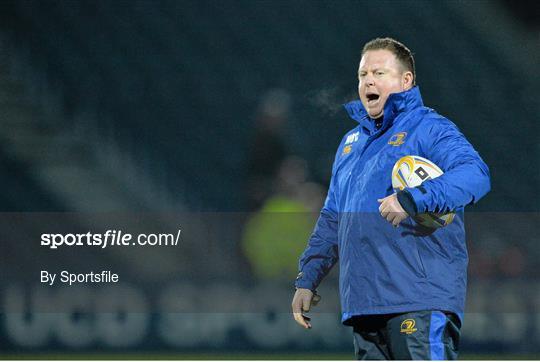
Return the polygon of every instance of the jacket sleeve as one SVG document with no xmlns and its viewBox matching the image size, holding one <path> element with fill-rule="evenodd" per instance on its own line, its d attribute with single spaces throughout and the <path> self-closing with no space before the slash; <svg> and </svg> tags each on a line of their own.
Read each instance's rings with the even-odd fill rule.
<svg viewBox="0 0 540 362">
<path fill-rule="evenodd" d="M 309 289 L 314 291 L 317 288 L 321 281 L 329 272 L 338 259 L 338 240 L 337 242 L 338 220 L 337 191 L 335 170 L 337 160 L 337 156 L 332 172 L 332 176 L 327 196 L 314 230 L 308 242 L 307 247 L 301 256 L 299 262 L 299 273 L 295 283 L 295 287 Z"/>
<path fill-rule="evenodd" d="M 415 211 L 419 213 L 426 212 L 448 212 L 475 203 L 490 191 L 490 182 L 489 169 L 477 152 L 453 123 L 444 118 L 435 122 L 428 132 L 425 153 L 427 158 L 439 166 L 445 172 L 442 176 L 425 182 L 415 188 L 406 189 L 414 201 Z"/>
</svg>

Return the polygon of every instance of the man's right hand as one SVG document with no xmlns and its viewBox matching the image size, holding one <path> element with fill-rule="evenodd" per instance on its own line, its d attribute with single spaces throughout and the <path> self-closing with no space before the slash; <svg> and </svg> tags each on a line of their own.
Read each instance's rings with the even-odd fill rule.
<svg viewBox="0 0 540 362">
<path fill-rule="evenodd" d="M 315 306 L 320 301 L 321 297 L 308 289 L 301 288 L 297 288 L 293 298 L 292 305 L 292 310 L 294 318 L 296 322 L 308 330 L 312 327 L 310 323 L 310 318 L 304 315 L 303 316 L 303 312 L 309 312 L 311 305 Z"/>
</svg>

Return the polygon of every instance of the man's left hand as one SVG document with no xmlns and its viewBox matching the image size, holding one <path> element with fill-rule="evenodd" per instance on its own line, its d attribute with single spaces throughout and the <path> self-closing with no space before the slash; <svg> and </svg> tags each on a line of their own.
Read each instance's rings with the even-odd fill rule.
<svg viewBox="0 0 540 362">
<path fill-rule="evenodd" d="M 382 199 L 378 199 L 379 204 L 380 202 L 379 210 L 382 216 L 395 227 L 399 226 L 399 224 L 409 216 L 398 201 L 396 193 L 393 194 Z"/>
</svg>

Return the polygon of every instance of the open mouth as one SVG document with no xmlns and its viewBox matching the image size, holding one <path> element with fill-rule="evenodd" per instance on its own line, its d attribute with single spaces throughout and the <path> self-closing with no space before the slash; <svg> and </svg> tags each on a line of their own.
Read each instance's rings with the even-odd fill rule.
<svg viewBox="0 0 540 362">
<path fill-rule="evenodd" d="M 376 103 L 378 101 L 379 97 L 379 95 L 378 94 L 370 93 L 371 94 L 366 94 L 366 96 L 368 104 Z"/>
</svg>

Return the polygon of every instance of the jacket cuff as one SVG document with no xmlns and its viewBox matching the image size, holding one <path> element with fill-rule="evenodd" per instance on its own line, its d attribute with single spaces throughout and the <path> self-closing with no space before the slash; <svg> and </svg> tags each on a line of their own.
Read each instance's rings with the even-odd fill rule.
<svg viewBox="0 0 540 362">
<path fill-rule="evenodd" d="M 427 205 L 429 201 L 429 195 L 427 191 L 424 186 L 421 185 L 414 188 L 407 188 L 402 191 L 409 194 L 411 200 L 414 205 L 416 213 L 422 213 L 427 212 Z"/>
<path fill-rule="evenodd" d="M 398 192 L 397 195 L 397 199 L 400 204 L 405 211 L 406 211 L 409 216 L 414 217 L 418 212 L 418 210 L 414 200 L 410 192 L 406 189 L 403 190 Z"/>
<path fill-rule="evenodd" d="M 300 272 L 297 277 L 294 284 L 295 288 L 309 289 L 310 290 L 314 292 L 315 292 L 316 288 L 316 285 L 312 282 L 308 280 L 306 280 L 304 272 Z"/>
</svg>

